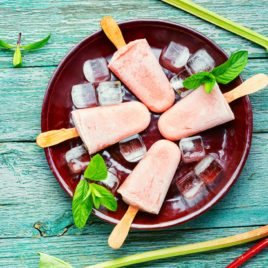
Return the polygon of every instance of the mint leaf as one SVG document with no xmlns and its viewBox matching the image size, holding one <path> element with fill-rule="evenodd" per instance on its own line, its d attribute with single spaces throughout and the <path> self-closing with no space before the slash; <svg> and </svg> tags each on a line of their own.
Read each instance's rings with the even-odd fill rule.
<svg viewBox="0 0 268 268">
<path fill-rule="evenodd" d="M 84 201 L 89 198 L 89 197 L 92 193 L 91 188 L 89 183 L 89 187 L 87 192 L 85 196 L 82 201 Z"/>
<path fill-rule="evenodd" d="M 13 56 L 13 66 L 16 67 L 20 67 L 22 64 L 22 56 L 20 48 L 20 45 L 18 45 L 17 44 L 16 49 Z"/>
<path fill-rule="evenodd" d="M 233 53 L 227 61 L 213 69 L 212 74 L 216 77 L 216 81 L 219 83 L 223 84 L 227 84 L 233 80 L 242 72 L 246 65 L 248 60 L 248 52 L 246 51 L 240 51 Z"/>
<path fill-rule="evenodd" d="M 5 49 L 10 49 L 15 47 L 16 46 L 10 45 L 2 40 L 0 40 L 0 48 Z"/>
<path fill-rule="evenodd" d="M 204 87 L 205 92 L 207 93 L 211 93 L 212 90 L 216 82 L 216 80 L 214 76 L 212 80 L 211 78 L 211 81 L 209 81 L 205 82 Z"/>
<path fill-rule="evenodd" d="M 209 82 L 215 80 L 214 76 L 211 73 L 207 72 L 201 72 L 196 74 L 195 74 L 185 79 L 183 83 L 183 86 L 188 89 L 195 89 L 202 85 L 203 84 L 207 82 Z"/>
<path fill-rule="evenodd" d="M 90 185 L 89 184 L 86 180 L 82 179 L 78 184 L 75 191 L 72 202 L 72 211 L 75 225 L 79 228 L 83 228 L 87 222 L 88 218 L 92 211 L 93 201 L 92 203 L 92 198 L 88 193 L 90 189 Z"/>
<path fill-rule="evenodd" d="M 107 176 L 107 168 L 104 160 L 100 154 L 96 154 L 91 160 L 89 164 L 84 173 L 84 177 L 88 179 L 96 181 L 105 180 Z"/>
<path fill-rule="evenodd" d="M 100 201 L 101 205 L 112 211 L 116 211 L 117 209 L 117 202 L 113 194 L 106 188 L 100 185 L 93 183 L 95 184 L 91 184 L 93 197 L 94 195 L 97 196 Z"/>
<path fill-rule="evenodd" d="M 49 40 L 51 36 L 51 34 L 48 35 L 48 36 L 43 39 L 33 43 L 26 45 L 20 46 L 25 50 L 32 50 L 41 48 L 46 45 Z"/>
<path fill-rule="evenodd" d="M 101 201 L 99 197 L 94 194 L 92 195 L 93 203 L 95 208 L 99 209 L 100 205 L 101 205 Z"/>
<path fill-rule="evenodd" d="M 40 257 L 39 268 L 72 268 L 72 266 L 68 263 L 61 260 L 57 258 L 44 253 L 39 252 Z"/>
</svg>

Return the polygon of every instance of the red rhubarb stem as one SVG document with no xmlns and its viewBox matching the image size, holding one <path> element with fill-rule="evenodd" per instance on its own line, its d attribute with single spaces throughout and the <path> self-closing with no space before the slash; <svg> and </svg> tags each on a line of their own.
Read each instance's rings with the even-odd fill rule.
<svg viewBox="0 0 268 268">
<path fill-rule="evenodd" d="M 236 268 L 240 266 L 246 262 L 248 260 L 264 249 L 268 246 L 268 238 L 265 239 L 255 245 L 243 254 L 230 264 L 225 268 Z"/>
</svg>

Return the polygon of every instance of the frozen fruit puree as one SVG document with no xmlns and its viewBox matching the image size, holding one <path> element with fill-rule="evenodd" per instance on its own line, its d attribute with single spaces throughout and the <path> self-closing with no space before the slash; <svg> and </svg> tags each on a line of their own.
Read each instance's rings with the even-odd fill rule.
<svg viewBox="0 0 268 268">
<path fill-rule="evenodd" d="M 134 101 L 132 102 L 127 102 L 115 105 L 107 106 L 103 106 L 85 109 L 74 110 L 72 113 L 72 117 L 76 128 L 79 134 L 90 154 L 92 154 L 133 135 L 143 131 L 149 125 L 151 116 L 146 106 L 139 102 Z"/>
<path fill-rule="evenodd" d="M 166 139 L 173 140 L 178 140 L 192 135 L 230 121 L 234 119 L 234 115 L 229 105 L 225 99 L 217 84 L 215 86 L 210 94 L 205 92 L 202 85 L 192 93 L 184 98 L 160 116 L 158 123 L 158 126 L 161 133 Z"/>
<path fill-rule="evenodd" d="M 174 175 L 180 161 L 181 155 L 179 147 L 173 142 L 165 140 L 159 140 L 151 146 L 151 147 L 117 191 L 122 195 L 124 201 L 131 206 L 137 207 L 141 210 L 149 213 L 158 214 L 160 210 Z"/>
<path fill-rule="evenodd" d="M 153 54 L 149 45 L 146 39 L 139 39 L 129 43 L 125 46 L 121 48 L 115 53 L 108 66 L 113 73 L 128 87 L 130 91 L 148 107 L 151 111 L 159 113 L 168 109 L 175 102 L 175 94 L 171 87 L 169 82 L 162 69 L 159 63 Z"/>
</svg>

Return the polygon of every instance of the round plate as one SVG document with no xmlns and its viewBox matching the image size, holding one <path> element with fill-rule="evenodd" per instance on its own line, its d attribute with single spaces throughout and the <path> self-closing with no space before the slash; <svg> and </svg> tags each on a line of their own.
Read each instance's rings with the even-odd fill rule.
<svg viewBox="0 0 268 268">
<path fill-rule="evenodd" d="M 244 165 L 250 149 L 252 132 L 252 111 L 248 96 L 232 102 L 231 107 L 235 115 L 235 120 L 231 122 L 201 133 L 205 143 L 207 153 L 213 153 L 217 155 L 224 169 L 212 188 L 201 193 L 200 199 L 184 202 L 174 182 L 185 173 L 194 167 L 192 165 L 180 164 L 159 215 L 153 215 L 145 213 L 138 213 L 132 225 L 133 228 L 144 229 L 159 229 L 183 223 L 198 216 L 219 201 L 229 189 L 238 177 Z M 42 132 L 50 130 L 73 127 L 70 121 L 70 113 L 73 109 L 71 97 L 72 86 L 77 84 L 86 83 L 83 73 L 83 64 L 86 60 L 104 56 L 108 61 L 116 49 L 101 30 L 86 38 L 67 54 L 56 70 L 48 86 L 43 105 L 41 124 Z M 205 48 L 214 59 L 217 65 L 225 61 L 227 57 L 223 50 L 213 42 L 201 34 L 187 27 L 172 23 L 158 20 L 137 20 L 119 24 L 126 42 L 141 38 L 146 38 L 157 57 L 163 48 L 168 45 L 170 41 L 181 43 L 188 47 L 191 53 L 201 48 Z M 72 196 L 81 175 L 75 175 L 71 173 L 65 160 L 65 153 L 71 148 L 81 143 L 81 139 L 77 138 L 44 150 L 51 170 L 65 191 Z M 121 183 L 133 169 L 136 164 L 127 162 L 120 154 L 118 143 L 101 152 L 107 163 Z M 95 215 L 111 223 L 115 223 L 122 218 L 127 208 L 113 188 L 114 193 L 119 198 L 117 212 L 111 212 L 103 208 L 94 211 Z M 157 140 L 162 138 L 157 128 L 158 115 L 153 114 L 153 119 L 150 125 L 141 135 L 148 149 Z M 223 92 L 230 90 L 241 83 L 242 79 L 238 78 L 227 86 L 220 86 Z M 128 91 L 125 96 L 128 100 L 134 98 Z M 171 71 L 167 73 L 168 77 L 172 75 Z"/>
</svg>

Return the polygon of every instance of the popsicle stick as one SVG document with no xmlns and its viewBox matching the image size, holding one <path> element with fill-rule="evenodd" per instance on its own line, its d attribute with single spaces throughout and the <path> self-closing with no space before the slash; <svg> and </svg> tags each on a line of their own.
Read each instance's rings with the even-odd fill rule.
<svg viewBox="0 0 268 268">
<path fill-rule="evenodd" d="M 122 219 L 120 221 L 114 228 L 112 232 L 109 237 L 108 242 L 109 246 L 114 249 L 119 249 L 123 244 L 129 232 L 130 227 L 138 211 L 138 208 L 131 206 L 129 206 L 129 207 Z"/>
<path fill-rule="evenodd" d="M 101 20 L 100 24 L 104 32 L 109 39 L 115 46 L 118 49 L 126 45 L 126 43 L 124 39 L 121 31 L 118 25 L 114 19 L 110 16 L 104 16 Z"/>
<path fill-rule="evenodd" d="M 229 103 L 239 98 L 256 92 L 264 88 L 268 85 L 268 76 L 264 74 L 257 74 L 248 79 L 240 85 L 234 89 L 224 94 L 223 94 L 228 103 Z"/>
<path fill-rule="evenodd" d="M 78 132 L 77 132 L 76 128 L 72 128 L 66 129 L 62 128 L 64 129 L 57 130 L 53 130 L 41 133 L 37 136 L 36 141 L 37 145 L 43 148 L 44 148 L 58 144 L 62 142 L 79 136 Z"/>
</svg>

